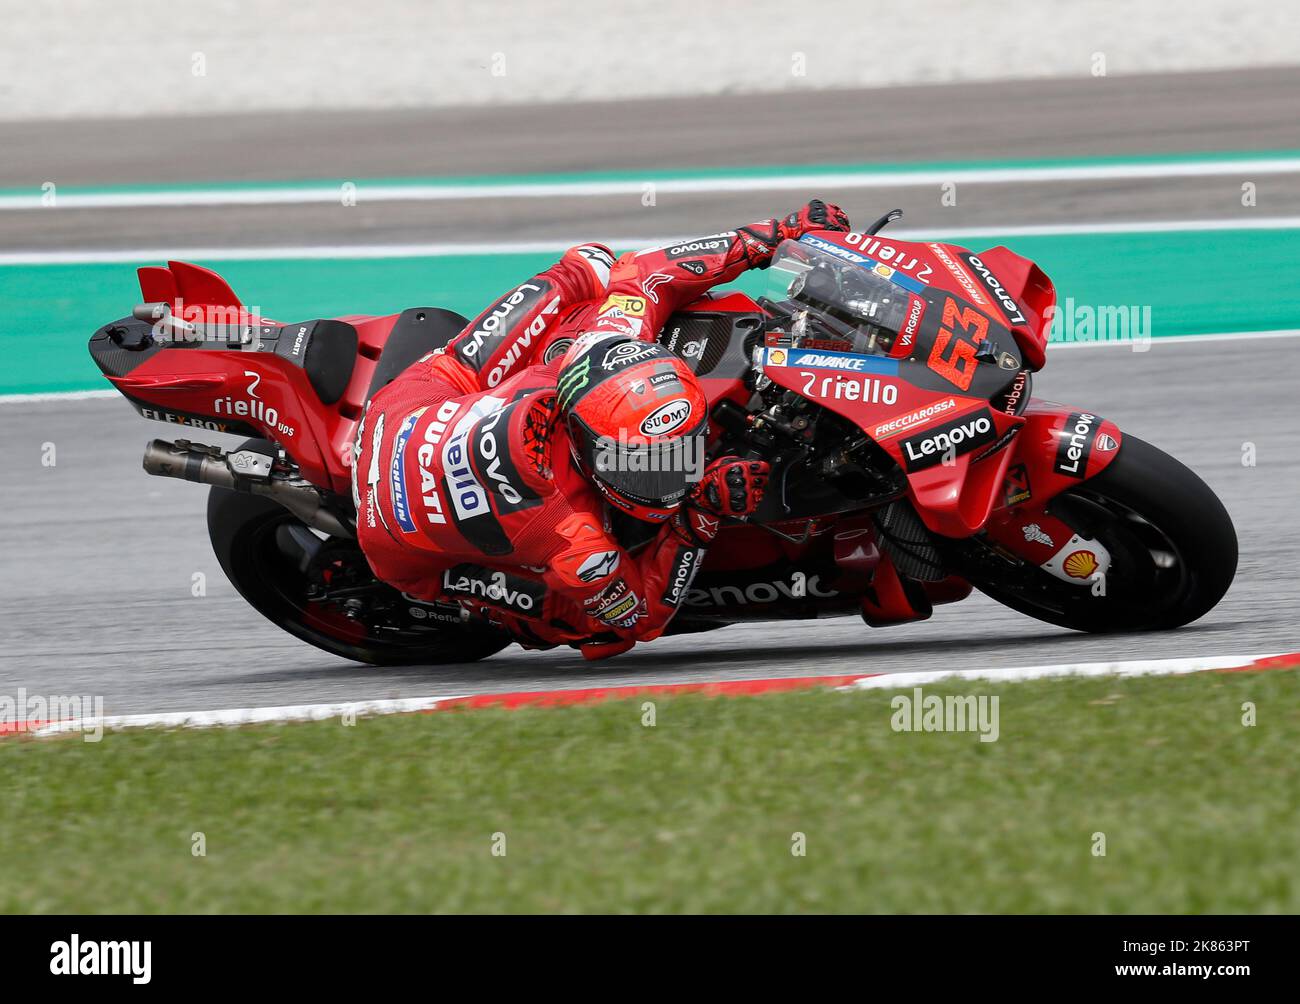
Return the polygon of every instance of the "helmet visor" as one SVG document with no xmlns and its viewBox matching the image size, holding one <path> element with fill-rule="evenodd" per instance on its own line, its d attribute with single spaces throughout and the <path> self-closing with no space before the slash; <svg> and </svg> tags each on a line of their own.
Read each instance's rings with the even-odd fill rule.
<svg viewBox="0 0 1300 1004">
<path fill-rule="evenodd" d="M 702 477 L 705 459 L 705 421 L 686 434 L 660 439 L 641 437 L 614 438 L 598 436 L 574 413 L 568 417 L 568 431 L 576 454 L 585 473 L 629 501 L 652 508 L 670 508 L 682 502 L 690 485 Z"/>
</svg>

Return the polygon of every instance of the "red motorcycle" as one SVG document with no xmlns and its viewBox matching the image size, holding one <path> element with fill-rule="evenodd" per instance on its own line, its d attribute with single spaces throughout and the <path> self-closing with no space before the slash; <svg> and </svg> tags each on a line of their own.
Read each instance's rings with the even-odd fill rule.
<svg viewBox="0 0 1300 1004">
<path fill-rule="evenodd" d="M 778 248 L 765 297 L 714 291 L 673 316 L 658 338 L 693 367 L 711 401 L 710 456 L 728 453 L 767 458 L 774 469 L 764 504 L 749 521 L 724 527 L 682 603 L 671 632 L 702 631 L 742 621 L 858 614 L 873 627 L 926 619 L 935 605 L 964 599 L 974 587 L 1024 614 L 1061 626 L 1092 632 L 1174 628 L 1201 617 L 1221 599 L 1235 575 L 1238 542 L 1230 518 L 1215 494 L 1184 465 L 1091 411 L 1031 399 L 1032 373 L 1041 368 L 1056 290 L 1041 269 L 1002 246 L 975 254 L 951 244 L 892 241 L 879 235 L 897 210 L 863 233 L 814 233 Z M 349 466 L 356 429 L 370 395 L 424 354 L 445 344 L 468 322 L 444 308 L 420 307 L 385 316 L 350 316 L 285 324 L 250 315 L 219 275 L 193 264 L 139 269 L 144 304 L 91 336 L 90 353 L 106 376 L 143 416 L 192 429 L 255 437 L 229 451 L 183 439 L 151 442 L 143 458 L 146 472 L 210 484 L 207 527 L 219 563 L 245 600 L 280 627 L 327 651 L 368 663 L 449 663 L 483 658 L 513 640 L 472 619 L 457 605 L 408 597 L 375 578 L 355 542 Z M 633 550 L 655 529 L 628 521 L 621 538 Z"/>
</svg>

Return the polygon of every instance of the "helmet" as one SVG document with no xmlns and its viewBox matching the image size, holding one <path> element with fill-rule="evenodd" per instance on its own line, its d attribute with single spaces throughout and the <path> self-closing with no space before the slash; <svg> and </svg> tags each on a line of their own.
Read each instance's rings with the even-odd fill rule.
<svg viewBox="0 0 1300 1004">
<path fill-rule="evenodd" d="M 580 337 L 564 356 L 557 381 L 557 403 L 579 468 L 613 504 L 641 520 L 664 520 L 681 504 L 690 484 L 703 474 L 705 439 L 708 421 L 707 400 L 695 376 L 684 361 L 662 346 L 619 334 L 597 334 Z"/>
</svg>

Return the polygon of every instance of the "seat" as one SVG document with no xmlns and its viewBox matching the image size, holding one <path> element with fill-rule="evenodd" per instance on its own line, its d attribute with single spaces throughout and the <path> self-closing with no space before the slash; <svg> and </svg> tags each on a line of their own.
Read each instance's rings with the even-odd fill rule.
<svg viewBox="0 0 1300 1004">
<path fill-rule="evenodd" d="M 302 366 L 311 384 L 323 404 L 332 405 L 342 396 L 351 377 L 355 365 L 359 339 L 357 331 L 351 324 L 335 319 L 316 320 L 311 329 L 310 340 Z"/>
</svg>

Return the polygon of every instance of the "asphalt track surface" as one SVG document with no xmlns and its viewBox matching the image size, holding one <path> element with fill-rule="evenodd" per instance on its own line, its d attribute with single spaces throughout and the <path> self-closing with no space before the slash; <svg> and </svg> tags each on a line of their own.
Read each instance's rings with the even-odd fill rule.
<svg viewBox="0 0 1300 1004">
<path fill-rule="evenodd" d="M 101 185 L 491 175 L 681 168 L 1077 158 L 1173 153 L 1300 149 L 1300 67 L 1215 73 L 748 96 L 464 110 L 284 114 L 100 123 L 0 123 L 0 189 Z M 708 233 L 788 209 L 798 193 L 660 194 L 652 207 L 633 196 L 309 206 L 65 210 L 6 213 L 0 227 L 0 251 L 527 240 Z M 905 226 L 945 228 L 1086 221 L 1242 218 L 1300 214 L 1300 176 L 1256 177 L 1257 206 L 1241 206 L 1241 180 L 1230 177 L 959 186 L 956 205 L 942 205 L 937 187 L 812 193 L 841 202 L 866 222 L 895 206 L 905 209 Z"/>
<path fill-rule="evenodd" d="M 1296 650 L 1300 537 L 1293 523 L 1300 471 L 1296 446 L 1300 345 L 1285 338 L 1152 344 L 1146 353 L 1119 347 L 1052 349 L 1035 394 L 1095 410 L 1189 464 L 1223 498 L 1237 525 L 1242 555 L 1236 583 L 1223 603 L 1198 623 L 1174 633 L 1093 637 L 1040 624 L 977 596 L 918 624 L 873 631 L 854 619 L 741 626 L 656 643 L 595 666 L 566 650 L 526 654 L 515 647 L 477 665 L 375 669 L 344 662 L 296 641 L 249 609 L 226 582 L 206 543 L 204 488 L 145 476 L 138 461 L 145 441 L 169 432 L 111 399 L 0 404 L 0 537 L 6 546 L 0 592 L 0 693 L 103 695 L 107 712 L 119 714 L 482 692 L 858 672 L 890 672 Z M 1183 77 L 900 89 L 895 92 L 649 102 L 604 107 L 421 113 L 356 117 L 363 140 L 337 147 L 346 115 L 223 120 L 220 129 L 241 129 L 249 144 L 223 147 L 198 141 L 215 124 L 171 123 L 171 159 L 149 158 L 137 141 L 158 123 L 3 127 L 0 188 L 47 176 L 83 184 L 520 171 L 506 153 L 526 147 L 530 171 L 715 164 L 1112 155 L 1159 151 L 1300 149 L 1294 110 L 1300 72 L 1252 71 Z M 990 213 L 1009 226 L 1085 218 L 1206 218 L 1230 213 L 1237 198 L 1208 197 L 1192 181 L 1057 187 L 1040 199 L 991 185 L 940 219 L 953 227 L 972 224 L 962 213 Z M 512 239 L 556 230 L 637 233 L 590 210 L 529 200 L 512 204 L 510 225 L 484 220 L 421 239 Z M 49 249 L 157 246 L 174 236 L 163 227 L 105 229 L 102 211 L 62 214 Z M 704 223 L 699 205 L 660 205 L 641 233 L 692 232 L 787 208 L 750 192 Z M 257 226 L 217 211 L 176 244 L 308 243 L 280 228 L 282 206 Z M 1 232 L 4 251 L 36 248 L 32 233 L 14 233 L 10 217 Z M 361 235 L 324 223 L 321 241 L 361 241 Z M 365 241 L 394 238 L 398 222 L 369 228 Z M 258 137 L 275 137 L 285 157 L 255 151 Z M 799 157 L 779 136 L 809 138 Z M 1255 466 L 1241 463 L 1246 443 L 1254 445 Z M 195 574 L 205 576 L 205 595 L 193 596 Z M 55 466 L 42 465 L 47 443 L 55 446 Z M 447 207 L 405 207 L 436 216 Z M 1189 296 L 1205 288 L 1189 278 Z M 878 207 L 850 207 L 862 217 Z"/>
</svg>

